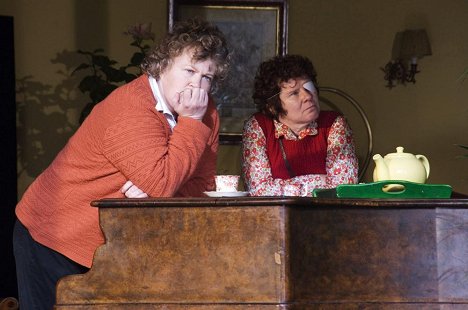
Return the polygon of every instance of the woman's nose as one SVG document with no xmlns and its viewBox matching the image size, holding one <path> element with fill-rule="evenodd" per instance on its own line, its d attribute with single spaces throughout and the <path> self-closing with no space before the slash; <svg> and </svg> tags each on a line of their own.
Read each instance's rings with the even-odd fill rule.
<svg viewBox="0 0 468 310">
<path fill-rule="evenodd" d="M 191 79 L 190 84 L 191 87 L 196 88 L 200 88 L 201 82 L 201 77 L 195 76 L 194 75 Z"/>
</svg>

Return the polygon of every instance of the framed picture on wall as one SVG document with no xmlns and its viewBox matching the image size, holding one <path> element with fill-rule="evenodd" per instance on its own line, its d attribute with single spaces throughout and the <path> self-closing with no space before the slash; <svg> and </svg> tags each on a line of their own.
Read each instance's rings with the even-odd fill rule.
<svg viewBox="0 0 468 310">
<path fill-rule="evenodd" d="M 213 94 L 221 120 L 220 133 L 220 144 L 237 144 L 241 142 L 242 128 L 245 120 L 256 111 L 252 99 L 253 81 L 257 67 L 263 61 L 276 55 L 283 55 L 287 53 L 287 0 L 266 0 L 262 1 L 244 0 L 169 0 L 169 29 L 172 29 L 174 22 L 194 18 L 207 20 L 217 25 L 226 36 L 231 50 L 233 54 L 231 70 L 228 76 L 217 91 Z"/>
</svg>

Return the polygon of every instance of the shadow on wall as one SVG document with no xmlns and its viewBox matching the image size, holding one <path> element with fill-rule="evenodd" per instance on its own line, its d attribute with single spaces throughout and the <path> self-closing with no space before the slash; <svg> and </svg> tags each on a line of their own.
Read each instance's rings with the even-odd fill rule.
<svg viewBox="0 0 468 310">
<path fill-rule="evenodd" d="M 57 85 L 51 86 L 35 80 L 33 76 L 26 76 L 16 80 L 17 128 L 17 152 L 18 178 L 25 177 L 35 178 L 47 167 L 78 127 L 78 119 L 85 100 L 84 96 L 77 87 L 81 79 L 80 75 L 71 75 L 71 73 L 83 59 L 82 55 L 64 50 L 56 55 L 51 61 L 52 64 L 63 65 L 65 69 L 56 72 L 63 77 Z"/>
<path fill-rule="evenodd" d="M 104 54 L 101 48 L 90 52 L 80 50 L 73 52 L 65 50 L 57 54 L 51 63 L 62 65 L 65 69 L 57 72 L 62 78 L 55 87 L 34 80 L 32 76 L 26 76 L 16 81 L 17 103 L 17 137 L 18 179 L 27 178 L 35 178 L 46 168 L 76 130 L 81 122 L 81 116 L 86 117 L 94 106 L 105 98 L 111 92 L 118 87 L 133 80 L 141 73 L 139 67 L 144 55 L 150 49 L 149 41 L 154 42 L 154 35 L 151 31 L 151 23 L 131 25 L 124 34 L 132 37 L 133 41 L 129 44 L 138 50 L 132 54 L 129 64 L 121 65 Z"/>
</svg>

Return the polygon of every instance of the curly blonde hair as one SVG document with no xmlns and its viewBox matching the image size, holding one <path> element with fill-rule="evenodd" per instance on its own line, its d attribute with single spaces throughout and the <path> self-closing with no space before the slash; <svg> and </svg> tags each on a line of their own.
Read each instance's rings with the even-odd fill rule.
<svg viewBox="0 0 468 310">
<path fill-rule="evenodd" d="M 209 59 L 213 60 L 217 66 L 211 89 L 212 93 L 216 90 L 219 82 L 226 77 L 229 69 L 231 55 L 228 49 L 226 40 L 224 34 L 214 25 L 208 22 L 195 19 L 191 19 L 174 24 L 172 31 L 168 32 L 159 45 L 155 46 L 146 56 L 141 64 L 141 70 L 159 80 L 160 75 L 171 63 L 174 58 L 179 56 L 188 49 L 193 51 L 193 60 L 198 61 L 203 61 Z"/>
</svg>

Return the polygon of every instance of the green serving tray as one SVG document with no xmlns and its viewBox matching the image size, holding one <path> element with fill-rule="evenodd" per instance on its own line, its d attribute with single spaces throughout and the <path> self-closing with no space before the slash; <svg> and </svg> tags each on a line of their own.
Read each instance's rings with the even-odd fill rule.
<svg viewBox="0 0 468 310">
<path fill-rule="evenodd" d="M 314 197 L 329 198 L 387 198 L 398 199 L 415 198 L 438 199 L 450 198 L 452 191 L 451 185 L 439 184 L 424 184 L 398 180 L 389 180 L 369 183 L 338 185 L 335 189 L 314 189 L 313 194 Z"/>
</svg>

